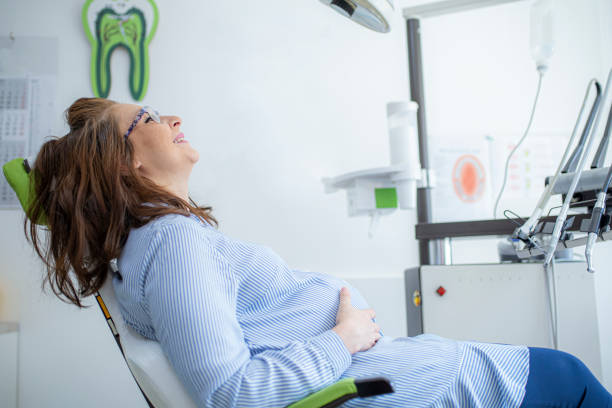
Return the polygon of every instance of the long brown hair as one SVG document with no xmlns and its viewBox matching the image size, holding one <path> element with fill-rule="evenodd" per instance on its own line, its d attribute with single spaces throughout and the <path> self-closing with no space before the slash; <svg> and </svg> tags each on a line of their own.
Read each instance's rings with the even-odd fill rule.
<svg viewBox="0 0 612 408">
<path fill-rule="evenodd" d="M 82 98 L 75 101 L 66 111 L 66 119 L 70 129 L 66 136 L 53 138 L 42 145 L 32 170 L 35 182 L 35 196 L 24 223 L 24 232 L 31 241 L 38 255 L 46 265 L 45 283 L 49 284 L 56 295 L 64 301 L 83 307 L 80 299 L 95 293 L 104 283 L 111 260 L 119 257 L 130 230 L 144 225 L 152 220 L 167 214 L 195 215 L 206 222 L 218 225 L 211 213 L 211 207 L 199 207 L 191 199 L 187 202 L 155 184 L 150 180 L 140 175 L 131 165 L 134 152 L 133 145 L 121 135 L 118 124 L 110 109 L 116 102 L 100 98 Z M 46 217 L 46 234 L 42 238 L 39 227 L 30 220 L 39 220 L 42 215 Z"/>
</svg>

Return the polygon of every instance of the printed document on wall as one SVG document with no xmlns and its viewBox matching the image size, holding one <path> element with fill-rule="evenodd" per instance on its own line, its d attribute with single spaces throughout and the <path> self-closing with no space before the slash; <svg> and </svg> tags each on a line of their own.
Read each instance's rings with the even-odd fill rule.
<svg viewBox="0 0 612 408">
<path fill-rule="evenodd" d="M 54 110 L 57 93 L 58 38 L 27 36 L 0 37 L 0 166 L 6 162 L 21 157 L 25 158 L 35 156 L 46 137 L 54 134 L 53 129 L 59 114 Z M 0 209 L 20 208 L 18 199 L 4 177 L 0 177 Z"/>
<path fill-rule="evenodd" d="M 34 156 L 38 151 L 45 137 L 52 134 L 55 92 L 55 80 L 53 76 L 18 76 L 0 75 L 0 163 L 5 163 L 16 158 Z M 16 196 L 3 176 L 0 185 L 0 208 L 16 208 L 20 205 Z"/>
<path fill-rule="evenodd" d="M 493 206 L 502 185 L 506 160 L 521 135 L 506 133 L 497 133 L 490 136 L 456 135 L 452 137 L 432 138 L 431 161 L 436 174 L 437 185 L 432 191 L 432 209 L 434 222 L 444 222 L 493 219 Z M 509 163 L 506 183 L 497 214 L 497 219 L 504 218 L 504 211 L 508 210 L 507 217 L 514 217 L 513 213 L 521 217 L 527 217 L 533 210 L 545 187 L 545 178 L 553 175 L 569 138 L 567 134 L 552 132 L 530 134 L 523 144 L 514 154 Z M 559 206 L 559 197 L 555 196 L 551 200 L 549 207 Z"/>
<path fill-rule="evenodd" d="M 437 137 L 432 137 L 432 167 L 435 171 L 436 185 L 432 192 L 432 209 L 434 222 L 463 221 L 490 218 L 491 208 L 491 195 L 488 144 L 487 139 L 481 135 L 454 135 L 450 137 L 441 135 Z"/>
<path fill-rule="evenodd" d="M 524 142 L 514 154 L 509 163 L 506 185 L 502 196 L 500 200 L 497 217 L 502 219 L 504 210 L 508 209 L 522 217 L 528 217 L 532 212 L 545 188 L 545 178 L 554 175 L 570 136 L 569 132 L 532 132 L 527 137 Z M 494 197 L 496 198 L 503 181 L 505 162 L 509 154 L 514 148 L 521 135 L 519 134 L 497 133 L 493 135 L 490 152 L 491 162 L 492 183 L 494 190 Z M 560 196 L 552 196 L 549 207 L 560 205 Z M 492 211 L 487 218 L 492 218 Z"/>
</svg>

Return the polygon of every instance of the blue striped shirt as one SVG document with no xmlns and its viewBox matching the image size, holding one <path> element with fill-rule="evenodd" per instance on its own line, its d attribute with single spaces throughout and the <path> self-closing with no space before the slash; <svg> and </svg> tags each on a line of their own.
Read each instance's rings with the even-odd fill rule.
<svg viewBox="0 0 612 408">
<path fill-rule="evenodd" d="M 330 276 L 293 270 L 276 254 L 267 247 L 232 239 L 193 216 L 167 215 L 131 231 L 118 262 L 121 277 L 115 276 L 113 284 L 126 323 L 145 337 L 158 341 L 182 381 L 198 405 L 216 407 L 283 407 L 345 377 L 385 376 L 391 379 L 396 393 L 364 399 L 354 399 L 345 406 L 389 407 L 394 406 L 427 407 L 518 407 L 523 399 L 528 371 L 528 349 L 524 347 L 454 341 L 431 335 L 403 338 L 382 337 L 374 348 L 351 355 L 333 329 L 339 302 L 339 288 L 347 283 Z M 369 307 L 354 288 L 350 288 L 354 307 Z"/>
</svg>

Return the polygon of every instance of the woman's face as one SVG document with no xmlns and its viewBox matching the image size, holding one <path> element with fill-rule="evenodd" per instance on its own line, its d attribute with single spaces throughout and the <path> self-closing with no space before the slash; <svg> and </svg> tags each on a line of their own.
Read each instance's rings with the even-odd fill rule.
<svg viewBox="0 0 612 408">
<path fill-rule="evenodd" d="M 177 183 L 186 185 L 193 166 L 199 160 L 199 154 L 184 137 L 181 131 L 181 119 L 177 116 L 159 116 L 161 124 L 156 122 L 146 111 L 131 131 L 128 137 L 134 148 L 134 166 L 144 176 L 148 177 L 161 186 L 170 187 Z M 117 104 L 112 107 L 112 112 L 118 120 L 119 128 L 124 136 L 141 110 L 141 106 L 130 104 Z"/>
</svg>

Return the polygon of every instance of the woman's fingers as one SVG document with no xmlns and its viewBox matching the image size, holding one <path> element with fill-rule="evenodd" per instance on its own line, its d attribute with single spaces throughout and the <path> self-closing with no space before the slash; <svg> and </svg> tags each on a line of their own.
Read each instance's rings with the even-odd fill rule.
<svg viewBox="0 0 612 408">
<path fill-rule="evenodd" d="M 370 343 L 369 348 L 373 347 L 378 341 L 382 336 L 378 333 L 375 333 L 373 340 Z"/>
<path fill-rule="evenodd" d="M 340 293 L 340 307 L 347 307 L 351 306 L 351 301 L 350 292 L 348 288 L 344 287 L 342 287 Z"/>
<path fill-rule="evenodd" d="M 352 306 L 350 292 L 347 287 L 342 287 L 339 294 L 339 305 L 336 317 L 336 325 L 333 330 L 338 334 L 351 354 L 353 354 L 358 351 L 364 351 L 369 349 L 374 346 L 381 337 L 380 333 L 380 326 L 373 320 L 376 316 L 374 309 L 365 309 L 361 310 Z"/>
</svg>

